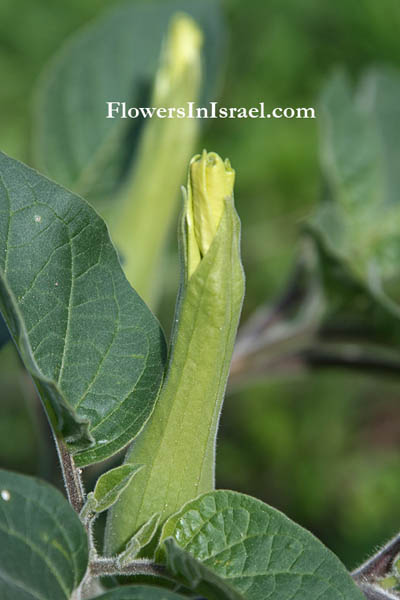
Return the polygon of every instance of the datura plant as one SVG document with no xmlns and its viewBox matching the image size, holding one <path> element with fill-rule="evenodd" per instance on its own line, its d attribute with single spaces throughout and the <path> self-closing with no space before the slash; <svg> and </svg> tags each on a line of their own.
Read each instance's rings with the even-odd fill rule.
<svg viewBox="0 0 400 600">
<path fill-rule="evenodd" d="M 316 537 L 271 506 L 240 492 L 215 489 L 216 438 L 244 295 L 244 276 L 240 254 L 240 222 L 234 206 L 235 170 L 214 152 L 194 155 L 198 130 L 197 120 L 142 119 L 140 127 L 128 119 L 105 119 L 105 101 L 118 97 L 138 106 L 147 89 L 150 105 L 167 107 L 212 98 L 223 51 L 224 33 L 216 0 L 167 0 L 162 3 L 127 3 L 78 34 L 57 56 L 42 79 L 37 97 L 34 160 L 39 172 L 0 152 L 0 309 L 25 368 L 33 380 L 50 425 L 60 461 L 67 497 L 49 484 L 32 477 L 0 469 L 0 600 L 304 600 L 379 600 L 400 598 L 400 535 L 352 573 Z M 398 290 L 394 283 L 398 259 L 398 164 L 386 157 L 398 156 L 393 125 L 398 122 L 398 102 L 382 101 L 400 87 L 388 76 L 375 79 L 375 102 L 354 102 L 345 80 L 334 80 L 324 101 L 326 119 L 324 168 L 329 196 L 308 223 L 306 279 L 312 280 L 311 292 L 288 295 L 267 335 L 250 323 L 250 346 L 263 349 L 270 339 L 287 356 L 287 338 L 295 338 L 299 361 L 305 357 L 313 336 L 320 343 L 342 308 L 336 293 L 330 308 L 332 280 L 349 282 L 342 299 L 346 320 L 354 309 L 358 333 L 366 322 L 375 347 L 385 352 L 398 342 Z M 162 276 L 166 237 L 175 217 L 179 186 L 190 163 L 178 230 L 181 274 L 172 329 L 169 341 L 148 304 L 155 306 L 166 278 Z M 245 339 L 234 352 L 247 372 L 255 362 Z M 83 482 L 82 470 L 96 463 L 96 480 L 89 490 Z"/>
<path fill-rule="evenodd" d="M 0 154 L 0 212 L 1 309 L 24 364 L 34 380 L 52 428 L 63 471 L 69 503 L 57 490 L 37 479 L 5 471 L 0 471 L 0 591 L 3 600 L 100 598 L 104 600 L 179 600 L 198 597 L 214 600 L 318 600 L 355 600 L 391 597 L 383 588 L 366 582 L 362 568 L 352 578 L 338 558 L 316 538 L 275 509 L 242 493 L 215 489 L 216 435 L 244 293 L 244 276 L 240 256 L 240 224 L 233 202 L 234 171 L 228 161 L 205 151 L 191 160 L 179 229 L 181 280 L 169 350 L 157 319 L 127 281 L 103 220 L 83 199 L 10 157 Z M 114 455 L 131 442 L 122 465 L 103 471 L 93 490 L 86 494 L 81 479 L 82 468 Z M 98 514 L 108 511 L 103 555 L 93 525 Z"/>
</svg>

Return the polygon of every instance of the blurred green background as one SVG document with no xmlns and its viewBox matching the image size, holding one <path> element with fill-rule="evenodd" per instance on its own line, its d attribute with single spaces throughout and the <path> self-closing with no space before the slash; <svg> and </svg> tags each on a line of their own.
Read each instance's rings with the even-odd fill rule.
<svg viewBox="0 0 400 600">
<path fill-rule="evenodd" d="M 378 545 L 400 529 L 398 502 L 400 495 L 400 416 L 398 378 L 356 374 L 332 369 L 286 377 L 269 373 L 269 378 L 231 392 L 225 403 L 218 445 L 217 484 L 260 497 L 318 535 L 351 568 Z M 344 67 L 355 79 L 366 67 L 382 63 L 400 67 L 400 5 L 398 0 L 304 0 L 254 0 L 250 4 L 239 0 L 225 0 L 223 7 L 228 29 L 229 45 L 218 100 L 225 106 L 251 106 L 263 100 L 270 109 L 276 106 L 316 106 L 321 89 L 334 68 Z M 204 127 L 199 145 L 229 158 L 237 172 L 236 203 L 243 225 L 243 257 L 247 278 L 247 294 L 244 307 L 243 321 L 260 305 L 274 300 L 286 282 L 295 258 L 300 225 L 322 194 L 318 150 L 318 120 L 214 120 Z M 30 164 L 32 101 L 33 89 L 43 67 L 67 36 L 117 2 L 109 0 L 2 0 L 0 7 L 0 146 L 3 151 Z M 0 353 L 0 466 L 37 475 L 61 484 L 48 428 L 28 377 L 23 373 L 12 347 L 6 345 Z M 159 314 L 168 329 L 178 271 L 174 240 L 171 240 L 172 279 Z"/>
</svg>

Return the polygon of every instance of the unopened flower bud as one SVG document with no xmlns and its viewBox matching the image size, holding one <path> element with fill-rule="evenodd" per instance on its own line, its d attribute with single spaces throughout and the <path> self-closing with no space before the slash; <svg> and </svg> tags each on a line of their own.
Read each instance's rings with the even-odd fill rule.
<svg viewBox="0 0 400 600">
<path fill-rule="evenodd" d="M 169 27 L 168 35 L 162 50 L 161 61 L 161 65 L 156 75 L 153 101 L 157 105 L 163 106 L 169 103 L 170 97 L 176 87 L 182 84 L 182 79 L 186 77 L 189 70 L 193 75 L 196 82 L 200 78 L 201 64 L 201 49 L 203 42 L 203 34 L 193 19 L 185 14 L 178 13 L 173 19 Z"/>
<path fill-rule="evenodd" d="M 186 215 L 188 230 L 188 274 L 189 278 L 209 249 L 217 231 L 225 206 L 225 200 L 233 195 L 235 174 L 228 159 L 224 161 L 215 153 L 208 153 L 205 149 L 201 155 L 196 155 L 191 161 L 189 171 L 188 190 Z"/>
</svg>

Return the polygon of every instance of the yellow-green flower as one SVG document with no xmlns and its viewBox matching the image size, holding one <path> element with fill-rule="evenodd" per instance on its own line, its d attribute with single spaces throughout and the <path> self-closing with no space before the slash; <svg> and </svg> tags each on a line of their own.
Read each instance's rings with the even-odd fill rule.
<svg viewBox="0 0 400 600">
<path fill-rule="evenodd" d="M 181 86 L 183 80 L 188 78 L 188 72 L 192 74 L 192 78 L 196 81 L 200 79 L 201 65 L 201 50 L 203 42 L 203 33 L 192 18 L 184 14 L 179 13 L 173 18 L 169 27 L 168 36 L 163 47 L 161 57 L 161 65 L 156 75 L 153 100 L 155 105 L 162 106 L 169 105 L 174 106 L 170 103 L 172 94 L 177 86 Z"/>
<path fill-rule="evenodd" d="M 186 215 L 188 231 L 188 277 L 190 277 L 197 267 L 201 259 L 207 252 L 213 240 L 221 220 L 225 205 L 225 201 L 233 195 L 235 172 L 232 168 L 228 159 L 223 161 L 219 155 L 213 152 L 208 153 L 205 149 L 202 154 L 194 156 L 190 164 L 188 181 Z"/>
</svg>

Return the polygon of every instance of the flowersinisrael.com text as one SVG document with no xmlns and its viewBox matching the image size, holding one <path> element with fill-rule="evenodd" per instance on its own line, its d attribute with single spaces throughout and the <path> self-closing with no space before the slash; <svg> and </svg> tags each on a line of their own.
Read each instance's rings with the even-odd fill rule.
<svg viewBox="0 0 400 600">
<path fill-rule="evenodd" d="M 184 106 L 176 107 L 128 107 L 126 102 L 110 101 L 106 103 L 106 118 L 114 119 L 115 118 L 132 119 L 141 118 L 181 119 L 185 118 L 202 119 L 223 119 L 228 118 L 233 119 L 238 118 L 267 119 L 271 118 L 278 119 L 282 118 L 291 119 L 312 119 L 316 118 L 316 112 L 314 107 L 276 107 L 269 112 L 266 111 L 264 102 L 260 102 L 255 106 L 249 108 L 241 107 L 229 107 L 219 106 L 219 102 L 210 102 L 207 106 L 197 107 L 195 102 L 187 102 Z"/>
</svg>

